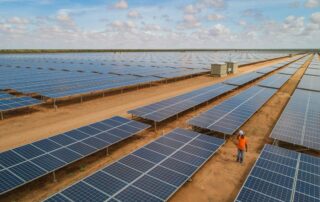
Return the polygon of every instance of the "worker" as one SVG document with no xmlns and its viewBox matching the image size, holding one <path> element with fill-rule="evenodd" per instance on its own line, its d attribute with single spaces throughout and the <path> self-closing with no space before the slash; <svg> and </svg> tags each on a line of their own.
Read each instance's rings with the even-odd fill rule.
<svg viewBox="0 0 320 202">
<path fill-rule="evenodd" d="M 245 134 L 241 129 L 238 133 L 237 139 L 238 141 L 237 146 L 238 150 L 237 157 L 237 162 L 240 162 L 242 164 L 244 160 L 244 152 L 247 152 L 248 149 L 247 140 L 245 136 Z"/>
</svg>

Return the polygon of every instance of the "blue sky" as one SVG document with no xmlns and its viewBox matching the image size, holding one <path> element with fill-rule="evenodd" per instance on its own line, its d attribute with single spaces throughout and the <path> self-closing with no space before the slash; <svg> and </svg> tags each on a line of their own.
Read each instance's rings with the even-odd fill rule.
<svg viewBox="0 0 320 202">
<path fill-rule="evenodd" d="M 0 48 L 118 48 L 319 48 L 320 40 L 320 0 L 164 0 L 160 1 L 142 0 L 105 0 L 81 1 L 67 0 L 63 1 L 55 0 L 0 0 L 0 35 L 1 39 Z"/>
</svg>

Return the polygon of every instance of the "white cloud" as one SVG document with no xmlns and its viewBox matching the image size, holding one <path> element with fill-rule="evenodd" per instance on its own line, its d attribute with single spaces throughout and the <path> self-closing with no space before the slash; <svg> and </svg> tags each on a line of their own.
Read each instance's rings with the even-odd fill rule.
<svg viewBox="0 0 320 202">
<path fill-rule="evenodd" d="M 320 0 L 307 0 L 304 5 L 306 8 L 315 8 L 320 6 Z"/>
<path fill-rule="evenodd" d="M 201 24 L 197 17 L 195 15 L 189 14 L 187 14 L 183 16 L 183 22 L 178 25 L 178 29 L 193 29 L 201 26 Z"/>
<path fill-rule="evenodd" d="M 11 24 L 24 25 L 30 23 L 28 19 L 19 17 L 13 17 L 7 20 L 7 22 Z"/>
<path fill-rule="evenodd" d="M 132 31 L 135 27 L 136 29 L 136 24 L 133 22 L 129 20 L 130 21 L 122 21 L 116 20 L 111 23 L 111 27 L 115 30 L 122 31 Z"/>
<path fill-rule="evenodd" d="M 312 23 L 319 24 L 320 26 L 320 12 L 315 12 L 317 13 L 313 13 L 310 18 Z"/>
<path fill-rule="evenodd" d="M 136 10 L 132 10 L 128 12 L 127 17 L 132 18 L 141 18 L 141 14 Z"/>
<path fill-rule="evenodd" d="M 247 24 L 247 21 L 243 20 L 239 20 L 239 22 L 238 22 L 240 26 L 247 26 L 248 22 Z"/>
<path fill-rule="evenodd" d="M 225 0 L 198 0 L 199 4 L 203 6 L 207 6 L 206 7 L 208 6 L 214 8 L 222 8 L 226 7 L 226 5 Z"/>
<path fill-rule="evenodd" d="M 190 4 L 184 7 L 184 13 L 187 14 L 195 14 L 201 11 L 201 10 L 194 5 Z"/>
<path fill-rule="evenodd" d="M 113 6 L 115 9 L 127 9 L 128 8 L 128 4 L 126 0 L 120 0 L 116 2 Z"/>
<path fill-rule="evenodd" d="M 231 33 L 230 29 L 225 26 L 221 24 L 217 24 L 215 25 L 214 25 L 212 29 L 209 30 L 209 33 L 213 36 L 219 37 L 222 36 L 227 36 Z"/>
<path fill-rule="evenodd" d="M 221 20 L 225 18 L 226 17 L 220 14 L 209 14 L 207 17 L 208 20 L 212 20 L 213 21 L 217 20 Z"/>
</svg>

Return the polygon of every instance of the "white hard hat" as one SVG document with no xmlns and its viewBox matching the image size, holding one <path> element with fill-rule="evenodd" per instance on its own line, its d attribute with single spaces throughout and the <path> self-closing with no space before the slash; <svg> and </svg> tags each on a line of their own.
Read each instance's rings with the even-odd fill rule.
<svg viewBox="0 0 320 202">
<path fill-rule="evenodd" d="M 245 134 L 242 130 L 239 130 L 239 135 L 242 136 Z"/>
</svg>

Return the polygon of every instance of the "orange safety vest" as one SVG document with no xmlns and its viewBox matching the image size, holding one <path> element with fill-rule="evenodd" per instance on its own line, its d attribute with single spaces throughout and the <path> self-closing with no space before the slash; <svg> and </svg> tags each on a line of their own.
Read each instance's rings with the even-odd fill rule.
<svg viewBox="0 0 320 202">
<path fill-rule="evenodd" d="M 245 137 L 243 138 L 242 139 L 239 135 L 238 140 L 238 146 L 237 144 L 238 149 L 242 150 L 243 151 L 244 151 L 246 147 L 247 141 Z"/>
</svg>

